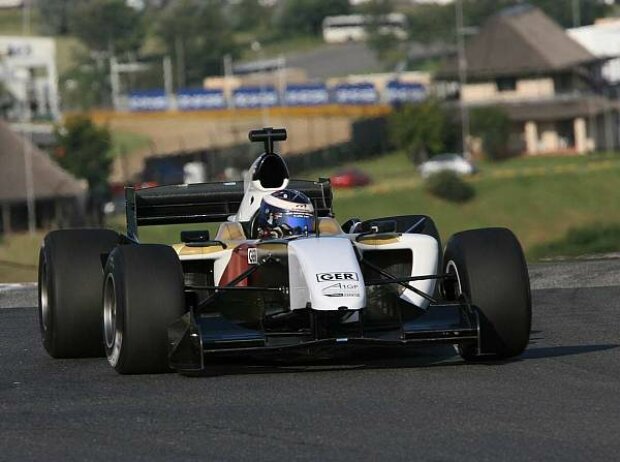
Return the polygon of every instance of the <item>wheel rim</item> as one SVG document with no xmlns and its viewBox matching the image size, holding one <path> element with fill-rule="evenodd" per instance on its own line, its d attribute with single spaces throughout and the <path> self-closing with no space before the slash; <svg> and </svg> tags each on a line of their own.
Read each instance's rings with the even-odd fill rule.
<svg viewBox="0 0 620 462">
<path fill-rule="evenodd" d="M 41 270 L 40 293 L 40 298 L 39 303 L 41 311 L 41 323 L 43 331 L 47 332 L 49 328 L 50 315 L 49 296 L 47 268 L 47 264 L 44 259 Z"/>
<path fill-rule="evenodd" d="M 463 293 L 460 275 L 456 263 L 451 259 L 446 266 L 446 274 L 454 275 L 455 282 L 452 286 L 453 294 L 452 294 L 454 299 L 457 300 L 462 297 Z"/>
<path fill-rule="evenodd" d="M 103 318 L 104 332 L 104 339 L 106 347 L 107 359 L 112 366 L 116 365 L 119 357 L 122 340 L 122 331 L 119 325 L 117 315 L 116 289 L 113 275 L 111 273 L 107 275 L 104 285 Z"/>
</svg>

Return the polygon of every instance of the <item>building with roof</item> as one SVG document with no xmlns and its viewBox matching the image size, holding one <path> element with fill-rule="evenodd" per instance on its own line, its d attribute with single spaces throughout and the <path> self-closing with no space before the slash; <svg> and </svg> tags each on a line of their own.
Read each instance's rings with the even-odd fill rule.
<svg viewBox="0 0 620 462">
<path fill-rule="evenodd" d="M 0 232 L 4 233 L 28 228 L 28 185 L 31 184 L 36 213 L 36 223 L 38 227 L 64 226 L 80 224 L 87 187 L 85 182 L 78 180 L 60 167 L 46 154 L 38 149 L 26 138 L 17 133 L 4 121 L 0 119 Z M 30 156 L 31 170 L 27 169 L 26 155 Z"/>
<path fill-rule="evenodd" d="M 620 85 L 620 18 L 604 18 L 591 25 L 569 29 L 568 34 L 575 40 L 596 56 L 609 59 L 603 67 L 603 77 L 612 84 L 616 85 Z"/>
<path fill-rule="evenodd" d="M 608 97 L 609 83 L 603 78 L 602 68 L 608 57 L 596 56 L 568 35 L 562 28 L 539 9 L 528 5 L 519 5 L 503 11 L 490 18 L 475 36 L 468 40 L 465 47 L 467 81 L 458 92 L 460 102 L 470 108 L 482 106 L 501 106 L 513 122 L 512 150 L 529 154 L 558 153 L 583 153 L 604 149 L 613 149 L 618 146 L 618 103 Z M 438 76 L 438 80 L 453 82 L 459 78 L 455 59 L 445 65 Z"/>
</svg>

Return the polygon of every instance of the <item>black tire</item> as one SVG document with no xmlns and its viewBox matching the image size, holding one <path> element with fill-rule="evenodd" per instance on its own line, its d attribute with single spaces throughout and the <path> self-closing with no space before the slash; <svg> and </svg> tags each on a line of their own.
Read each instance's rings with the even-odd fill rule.
<svg viewBox="0 0 620 462">
<path fill-rule="evenodd" d="M 510 230 L 502 228 L 491 228 L 467 231 L 455 234 L 449 240 L 445 251 L 443 267 L 446 273 L 454 273 L 457 277 L 455 282 L 447 282 L 443 288 L 447 299 L 455 300 L 465 298 L 476 308 L 480 318 L 481 356 L 477 345 L 465 344 L 459 346 L 460 355 L 466 360 L 475 361 L 487 359 L 501 359 L 513 357 L 522 353 L 528 344 L 531 327 L 531 299 L 529 279 L 526 262 L 519 242 Z"/>
<path fill-rule="evenodd" d="M 102 256 L 112 251 L 119 241 L 119 236 L 116 232 L 100 229 L 86 229 L 82 230 L 62 230 L 50 232 L 44 239 L 39 256 L 38 284 L 39 290 L 39 324 L 44 348 L 54 358 L 99 357 L 104 355 L 103 340 L 101 331 L 102 315 L 101 294 L 103 283 L 103 271 Z"/>
<path fill-rule="evenodd" d="M 149 244 L 120 246 L 112 252 L 106 264 L 103 294 L 103 325 L 105 349 L 108 362 L 121 374 L 161 373 L 170 371 L 168 360 L 168 327 L 185 313 L 185 306 L 183 272 L 179 258 L 170 246 Z"/>
</svg>

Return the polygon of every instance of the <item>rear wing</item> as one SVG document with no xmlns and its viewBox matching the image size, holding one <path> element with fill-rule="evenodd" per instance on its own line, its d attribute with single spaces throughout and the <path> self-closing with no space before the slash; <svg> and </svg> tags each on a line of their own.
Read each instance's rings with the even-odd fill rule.
<svg viewBox="0 0 620 462">
<path fill-rule="evenodd" d="M 236 214 L 244 196 L 244 184 L 242 180 L 232 182 L 215 182 L 198 184 L 162 186 L 137 190 L 131 187 L 126 188 L 126 204 L 127 234 L 130 239 L 137 240 L 139 226 L 192 223 L 223 222 L 227 220 L 229 216 Z M 333 210 L 332 206 L 333 196 L 329 179 L 319 179 L 318 181 L 300 180 L 290 180 L 287 187 L 303 192 L 310 198 L 319 217 L 333 216 Z"/>
</svg>

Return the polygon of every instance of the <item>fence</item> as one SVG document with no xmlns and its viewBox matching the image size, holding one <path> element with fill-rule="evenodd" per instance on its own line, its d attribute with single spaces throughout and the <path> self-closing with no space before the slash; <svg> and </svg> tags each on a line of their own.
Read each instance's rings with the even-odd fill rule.
<svg viewBox="0 0 620 462">
<path fill-rule="evenodd" d="M 210 181 L 215 180 L 225 179 L 227 169 L 232 169 L 238 176 L 243 170 L 247 169 L 260 153 L 260 145 L 244 144 L 220 149 L 202 150 L 187 152 L 180 152 L 154 157 L 147 159 L 143 175 L 143 181 L 154 181 L 160 184 L 176 184 L 184 182 L 184 168 L 186 164 L 197 162 L 203 164 L 206 175 L 205 179 Z M 387 120 L 383 117 L 378 117 L 353 122 L 351 139 L 347 142 L 299 153 L 292 153 L 286 156 L 286 161 L 292 176 L 299 176 L 307 171 L 331 167 L 372 157 L 383 153 L 390 149 L 387 134 Z"/>
</svg>

